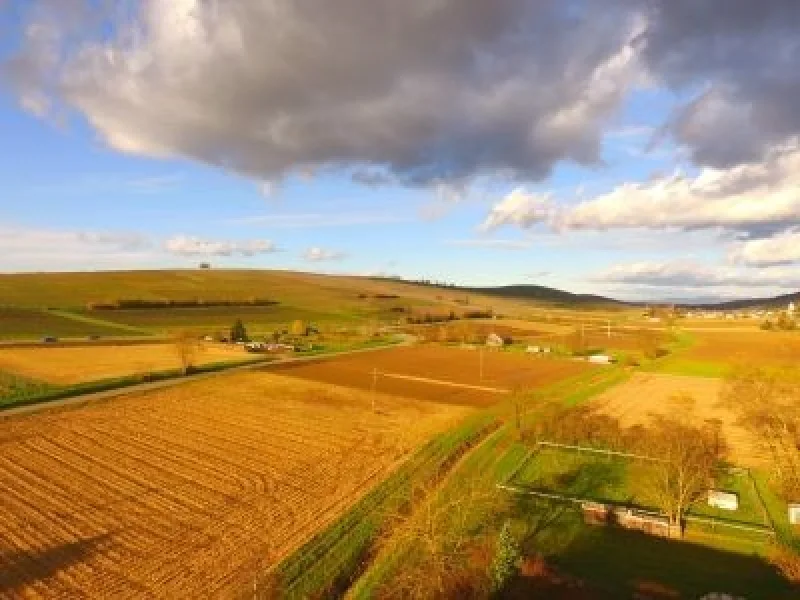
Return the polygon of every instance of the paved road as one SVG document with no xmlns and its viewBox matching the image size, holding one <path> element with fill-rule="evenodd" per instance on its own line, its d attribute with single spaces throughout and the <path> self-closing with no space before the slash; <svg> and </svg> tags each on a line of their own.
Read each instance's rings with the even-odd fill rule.
<svg viewBox="0 0 800 600">
<path fill-rule="evenodd" d="M 299 357 L 290 357 L 273 360 L 258 361 L 242 365 L 233 366 L 223 370 L 196 374 L 159 381 L 142 383 L 105 391 L 93 392 L 77 396 L 6 409 L 0 412 L 0 421 L 13 417 L 40 412 L 59 410 L 68 407 L 77 407 L 92 403 L 106 400 L 125 395 L 166 388 L 237 371 L 260 370 L 267 370 L 288 364 L 327 360 L 339 356 L 377 351 L 395 347 L 413 344 L 415 340 L 413 336 L 404 336 L 403 342 L 390 346 L 379 346 L 311 356 Z"/>
</svg>

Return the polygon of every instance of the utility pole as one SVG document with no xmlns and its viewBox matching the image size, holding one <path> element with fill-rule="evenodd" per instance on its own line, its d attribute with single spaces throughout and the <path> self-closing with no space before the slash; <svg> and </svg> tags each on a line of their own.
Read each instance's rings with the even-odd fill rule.
<svg viewBox="0 0 800 600">
<path fill-rule="evenodd" d="M 483 354 L 484 350 L 482 345 L 480 348 L 479 346 L 479 380 L 481 381 L 483 380 L 484 362 L 484 356 Z"/>
<path fill-rule="evenodd" d="M 372 374 L 373 375 L 372 382 L 372 395 L 371 393 L 372 409 L 373 413 L 377 412 L 376 411 L 376 407 L 377 383 L 378 372 L 377 368 L 374 368 Z"/>
<path fill-rule="evenodd" d="M 611 322 L 609 318 L 607 321 L 607 336 L 610 340 L 611 336 Z"/>
</svg>

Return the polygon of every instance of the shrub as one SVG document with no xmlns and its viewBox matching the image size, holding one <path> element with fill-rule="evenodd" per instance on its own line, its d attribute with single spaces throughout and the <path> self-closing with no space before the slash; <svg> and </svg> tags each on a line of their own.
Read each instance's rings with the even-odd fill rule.
<svg viewBox="0 0 800 600">
<path fill-rule="evenodd" d="M 496 592 L 500 592 L 513 577 L 518 573 L 521 559 L 521 555 L 519 547 L 511 532 L 509 521 L 506 521 L 498 537 L 495 557 L 490 569 L 492 587 L 492 591 Z"/>
</svg>

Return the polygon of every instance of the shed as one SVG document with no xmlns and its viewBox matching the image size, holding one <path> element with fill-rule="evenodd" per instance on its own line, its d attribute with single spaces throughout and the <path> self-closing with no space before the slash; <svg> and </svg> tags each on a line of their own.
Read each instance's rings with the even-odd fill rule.
<svg viewBox="0 0 800 600">
<path fill-rule="evenodd" d="M 800 504 L 796 503 L 792 503 L 788 505 L 788 516 L 790 524 L 795 525 L 800 525 Z"/>
<path fill-rule="evenodd" d="M 708 505 L 714 507 L 726 510 L 737 510 L 739 502 L 737 493 L 711 489 L 708 493 Z"/>
<path fill-rule="evenodd" d="M 598 354 L 596 355 L 592 355 L 588 357 L 588 362 L 596 364 L 609 364 L 612 362 L 612 358 L 608 355 L 602 354 Z"/>
</svg>

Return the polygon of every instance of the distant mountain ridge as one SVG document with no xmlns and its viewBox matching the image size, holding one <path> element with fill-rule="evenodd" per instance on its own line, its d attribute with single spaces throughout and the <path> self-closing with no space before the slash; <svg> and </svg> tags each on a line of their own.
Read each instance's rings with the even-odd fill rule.
<svg viewBox="0 0 800 600">
<path fill-rule="evenodd" d="M 545 286 L 533 284 L 517 284 L 513 285 L 486 287 L 458 287 L 462 291 L 506 298 L 538 300 L 548 302 L 579 304 L 633 305 L 635 304 L 603 296 L 591 294 L 579 294 Z"/>
<path fill-rule="evenodd" d="M 744 299 L 712 303 L 692 303 L 680 304 L 680 306 L 699 308 L 703 308 L 725 310 L 738 310 L 754 308 L 771 308 L 786 307 L 791 301 L 796 304 L 800 303 L 800 291 L 771 297 Z"/>
</svg>

